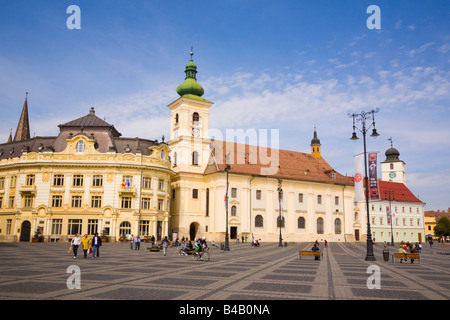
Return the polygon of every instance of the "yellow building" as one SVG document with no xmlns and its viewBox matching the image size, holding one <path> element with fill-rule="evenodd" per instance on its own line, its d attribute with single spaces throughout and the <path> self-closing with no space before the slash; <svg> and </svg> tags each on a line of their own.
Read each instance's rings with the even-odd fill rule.
<svg viewBox="0 0 450 320">
<path fill-rule="evenodd" d="M 424 216 L 425 224 L 425 232 L 427 237 L 429 236 L 433 237 L 434 235 L 434 227 L 435 227 L 437 223 L 435 215 L 433 212 L 425 212 Z"/>
<path fill-rule="evenodd" d="M 64 241 L 78 233 L 92 235 L 96 233 L 107 235 L 112 239 L 117 240 L 121 234 L 139 234 L 143 236 L 154 236 L 159 238 L 168 233 L 170 217 L 170 183 L 173 173 L 170 169 L 169 152 L 167 143 L 136 138 L 125 138 L 111 125 L 96 116 L 93 107 L 87 115 L 59 126 L 59 135 L 55 137 L 29 137 L 28 104 L 26 99 L 14 139 L 10 138 L 8 143 L 0 145 L 0 241 L 28 241 L 40 232 L 44 241 Z"/>
</svg>

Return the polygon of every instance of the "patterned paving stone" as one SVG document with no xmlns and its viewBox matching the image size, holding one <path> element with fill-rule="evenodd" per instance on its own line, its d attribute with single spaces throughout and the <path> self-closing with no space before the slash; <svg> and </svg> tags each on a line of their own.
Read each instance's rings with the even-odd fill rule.
<svg viewBox="0 0 450 320">
<path fill-rule="evenodd" d="M 441 255 L 442 249 L 450 252 L 450 248 L 424 248 L 422 264 L 384 262 L 380 248 L 374 251 L 376 262 L 365 262 L 365 243 L 331 243 L 320 261 L 298 257 L 298 250 L 310 249 L 310 243 L 290 244 L 286 247 L 280 248 L 277 243 L 267 243 L 256 249 L 247 244 L 231 244 L 229 253 L 211 249 L 211 261 L 195 261 L 189 256 L 178 256 L 176 248 L 169 248 L 167 256 L 163 256 L 162 252 L 149 252 L 142 247 L 140 251 L 130 250 L 127 244 L 107 243 L 102 246 L 99 259 L 83 258 L 80 251 L 77 260 L 67 253 L 68 243 L 26 243 L 8 244 L 0 243 L 0 300 L 18 299 L 23 300 L 45 299 L 50 300 L 96 300 L 169 300 L 181 302 L 190 301 L 227 301 L 231 299 L 246 300 L 315 300 L 450 300 L 450 255 Z M 81 289 L 69 289 L 66 282 L 71 274 L 67 273 L 68 266 L 78 266 L 80 270 Z M 378 266 L 381 279 L 381 289 L 369 289 L 366 282 L 371 275 L 367 271 L 370 266 Z"/>
</svg>

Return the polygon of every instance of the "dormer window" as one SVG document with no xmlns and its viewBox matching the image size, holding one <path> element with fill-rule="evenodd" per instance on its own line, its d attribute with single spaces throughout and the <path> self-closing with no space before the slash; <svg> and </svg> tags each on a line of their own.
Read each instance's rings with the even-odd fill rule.
<svg viewBox="0 0 450 320">
<path fill-rule="evenodd" d="M 84 141 L 80 140 L 76 145 L 76 151 L 79 155 L 80 154 L 84 153 L 85 149 L 85 145 Z"/>
</svg>

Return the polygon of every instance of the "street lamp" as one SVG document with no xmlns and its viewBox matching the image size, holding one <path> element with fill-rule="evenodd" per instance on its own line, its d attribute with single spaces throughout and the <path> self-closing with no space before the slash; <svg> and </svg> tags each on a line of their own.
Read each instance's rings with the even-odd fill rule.
<svg viewBox="0 0 450 320">
<path fill-rule="evenodd" d="M 282 180 L 280 179 L 278 179 L 278 188 L 279 206 L 279 218 L 278 216 L 279 224 L 279 247 L 281 247 L 283 246 L 282 241 L 282 233 L 281 229 L 282 225 L 282 204 L 281 206 L 283 193 L 282 186 Z"/>
<path fill-rule="evenodd" d="M 225 240 L 225 244 L 224 251 L 230 251 L 229 245 L 228 218 L 228 175 L 231 168 L 230 169 L 229 160 L 229 152 L 226 156 L 226 164 L 225 168 L 226 174 L 226 196 L 225 194 L 226 200 L 225 198 L 226 204 L 226 225 Z"/>
<path fill-rule="evenodd" d="M 391 206 L 391 201 L 394 201 L 394 191 L 392 190 L 387 191 L 386 189 L 385 194 L 385 198 L 387 199 L 389 195 L 389 207 L 391 227 L 391 246 L 394 246 L 393 228 L 393 216 Z"/>
<path fill-rule="evenodd" d="M 378 111 L 378 107 L 376 110 L 372 110 L 368 112 L 363 111 L 358 114 L 349 114 L 349 117 L 353 117 L 353 132 L 351 140 L 355 141 L 359 139 L 356 134 L 356 128 L 363 134 L 364 154 L 365 180 L 365 196 L 366 200 L 367 220 L 367 247 L 365 261 L 374 261 L 376 260 L 373 253 L 373 244 L 371 230 L 370 226 L 369 207 L 369 190 L 367 168 L 367 162 L 366 139 L 366 134 L 371 127 L 373 127 L 371 137 L 375 137 L 379 136 L 375 128 L 374 114 Z M 357 128 L 355 124 L 356 121 L 360 121 L 362 125 L 361 129 Z M 372 120 L 372 124 L 366 127 L 366 120 Z"/>
</svg>

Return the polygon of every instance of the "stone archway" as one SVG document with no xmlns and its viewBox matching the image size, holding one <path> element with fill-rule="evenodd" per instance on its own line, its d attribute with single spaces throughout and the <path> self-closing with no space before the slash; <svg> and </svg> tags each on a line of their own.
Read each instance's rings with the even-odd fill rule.
<svg viewBox="0 0 450 320">
<path fill-rule="evenodd" d="M 195 241 L 197 233 L 198 233 L 200 225 L 196 222 L 192 222 L 190 225 L 189 229 L 189 233 L 190 239 L 191 241 Z"/>
</svg>

